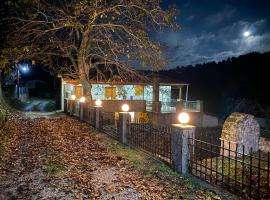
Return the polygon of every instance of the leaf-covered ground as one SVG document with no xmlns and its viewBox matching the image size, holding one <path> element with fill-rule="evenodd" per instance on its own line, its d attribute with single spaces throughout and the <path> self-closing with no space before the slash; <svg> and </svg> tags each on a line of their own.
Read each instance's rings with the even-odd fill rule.
<svg viewBox="0 0 270 200">
<path fill-rule="evenodd" d="M 171 170 L 165 165 L 140 152 L 128 148 L 120 144 L 108 136 L 98 132 L 85 123 L 81 123 L 77 119 L 61 115 L 44 118 L 37 118 L 15 117 L 9 119 L 5 126 L 1 126 L 0 137 L 0 185 L 0 200 L 5 199 L 123 199 L 231 199 L 232 197 L 222 194 L 211 188 L 198 185 L 197 181 L 187 178 L 183 178 Z"/>
</svg>

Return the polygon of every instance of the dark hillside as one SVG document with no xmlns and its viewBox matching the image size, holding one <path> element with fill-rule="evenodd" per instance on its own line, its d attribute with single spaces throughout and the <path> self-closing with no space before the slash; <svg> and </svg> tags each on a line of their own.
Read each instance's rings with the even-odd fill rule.
<svg viewBox="0 0 270 200">
<path fill-rule="evenodd" d="M 222 116 L 226 115 L 228 112 L 235 111 L 249 112 L 257 115 L 264 116 L 269 114 L 266 108 L 270 106 L 270 52 L 261 54 L 259 53 L 251 53 L 236 58 L 234 57 L 218 63 L 212 62 L 203 64 L 199 64 L 194 66 L 178 67 L 174 69 L 166 70 L 159 72 L 164 75 L 169 76 L 175 79 L 187 82 L 191 84 L 190 93 L 190 98 L 194 100 L 199 99 L 204 100 L 206 112 L 208 112 Z M 240 101 L 242 106 L 239 107 Z"/>
</svg>

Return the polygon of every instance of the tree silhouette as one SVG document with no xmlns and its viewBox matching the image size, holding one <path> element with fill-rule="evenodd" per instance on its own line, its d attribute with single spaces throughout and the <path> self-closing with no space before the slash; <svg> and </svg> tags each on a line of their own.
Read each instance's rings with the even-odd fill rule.
<svg viewBox="0 0 270 200">
<path fill-rule="evenodd" d="M 140 76 L 132 67 L 140 65 L 150 66 L 156 69 L 161 68 L 165 63 L 161 56 L 161 46 L 156 42 L 151 39 L 151 34 L 156 31 L 160 31 L 166 28 L 177 28 L 176 24 L 174 23 L 175 9 L 171 8 L 165 12 L 160 6 L 160 0 L 95 0 L 41 0 L 32 2 L 26 13 L 8 17 L 9 30 L 13 30 L 8 36 L 8 42 L 9 48 L 14 48 L 22 54 L 23 59 L 28 58 L 40 61 L 64 76 L 75 78 L 81 81 L 88 95 L 90 94 L 89 86 L 89 82 L 93 77 L 98 80 L 102 80 L 115 75 L 123 80 Z"/>
</svg>

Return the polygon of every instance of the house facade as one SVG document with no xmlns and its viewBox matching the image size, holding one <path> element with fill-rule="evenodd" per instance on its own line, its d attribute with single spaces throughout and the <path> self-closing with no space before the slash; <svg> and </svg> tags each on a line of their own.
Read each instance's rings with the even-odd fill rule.
<svg viewBox="0 0 270 200">
<path fill-rule="evenodd" d="M 153 120 L 155 118 L 157 122 L 161 121 L 165 124 L 176 123 L 176 114 L 182 111 L 190 112 L 196 122 L 196 125 L 202 122 L 201 116 L 203 115 L 203 107 L 201 101 L 189 101 L 188 96 L 189 84 L 185 83 L 181 83 L 165 82 L 160 79 L 157 82 L 154 78 L 153 81 L 149 83 L 127 82 L 100 82 L 94 81 L 90 82 L 91 86 L 91 102 L 86 102 L 90 105 L 94 106 L 96 100 L 102 100 L 103 111 L 118 113 L 122 111 L 121 107 L 124 103 L 129 105 L 129 112 L 133 119 L 143 118 L 142 117 Z M 64 106 L 64 99 L 70 99 L 73 94 L 77 97 L 75 101 L 79 108 L 79 99 L 84 96 L 82 84 L 75 80 L 68 80 L 62 79 L 62 101 Z"/>
</svg>

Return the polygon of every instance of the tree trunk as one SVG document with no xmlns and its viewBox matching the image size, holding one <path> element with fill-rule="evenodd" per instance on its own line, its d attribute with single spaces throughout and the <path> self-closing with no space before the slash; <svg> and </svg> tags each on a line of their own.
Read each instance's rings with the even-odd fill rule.
<svg viewBox="0 0 270 200">
<path fill-rule="evenodd" d="M 78 61 L 79 75 L 80 81 L 82 85 L 83 89 L 83 94 L 86 98 L 87 102 L 88 101 L 92 100 L 91 91 L 91 85 L 87 77 L 89 77 L 89 71 L 89 67 L 87 63 L 87 54 L 86 52 L 88 48 L 89 42 L 89 38 L 90 30 L 91 29 L 87 28 L 82 37 L 81 45 L 80 46 L 78 56 Z"/>
<path fill-rule="evenodd" d="M 87 101 L 91 101 L 92 99 L 91 91 L 92 87 L 90 83 L 88 82 L 86 78 L 80 78 L 81 83 L 83 88 L 83 96 L 87 98 L 86 99 Z"/>
<path fill-rule="evenodd" d="M 82 84 L 83 90 L 83 96 L 86 97 L 86 101 L 90 101 L 92 100 L 91 91 L 91 85 L 88 80 L 86 74 L 85 69 L 84 71 L 86 63 L 82 62 L 77 62 L 81 64 L 78 65 L 79 69 L 79 75 L 80 83 Z"/>
</svg>

